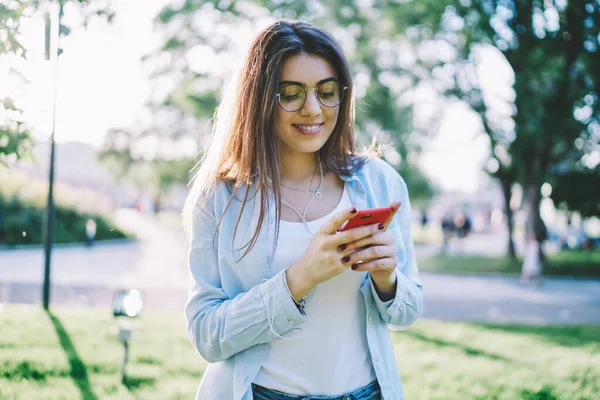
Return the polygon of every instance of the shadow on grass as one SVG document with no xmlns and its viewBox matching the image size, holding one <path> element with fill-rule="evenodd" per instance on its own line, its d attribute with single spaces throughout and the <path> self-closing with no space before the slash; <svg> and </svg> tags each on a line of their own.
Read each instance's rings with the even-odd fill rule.
<svg viewBox="0 0 600 400">
<path fill-rule="evenodd" d="M 140 389 L 146 386 L 153 386 L 156 382 L 156 378 L 150 377 L 139 377 L 131 376 L 127 375 L 124 380 L 123 384 L 126 386 L 129 391 Z"/>
<path fill-rule="evenodd" d="M 513 325 L 499 325 L 480 323 L 475 325 L 490 331 L 501 331 L 507 333 L 526 335 L 553 344 L 568 347 L 579 347 L 587 345 L 596 345 L 600 352 L 600 325 L 576 326 L 535 326 Z"/>
<path fill-rule="evenodd" d="M 486 352 L 485 351 L 468 346 L 465 346 L 454 342 L 450 342 L 436 338 L 432 338 L 415 331 L 408 330 L 402 333 L 404 334 L 425 342 L 437 345 L 439 347 L 451 347 L 456 348 L 462 350 L 466 354 L 471 356 L 484 357 L 493 360 L 503 361 L 511 363 L 515 362 L 513 360 L 497 354 Z"/>
<path fill-rule="evenodd" d="M 70 373 L 71 378 L 78 387 L 81 393 L 81 398 L 84 400 L 97 400 L 97 396 L 93 392 L 91 388 L 86 367 L 79 355 L 67 332 L 59 319 L 49 311 L 46 311 L 55 329 L 59 339 L 59 341 L 69 360 L 71 370 Z"/>
<path fill-rule="evenodd" d="M 545 385 L 543 388 L 538 391 L 522 390 L 521 393 L 521 398 L 524 400 L 561 400 L 553 392 L 553 388 L 549 386 Z"/>
</svg>

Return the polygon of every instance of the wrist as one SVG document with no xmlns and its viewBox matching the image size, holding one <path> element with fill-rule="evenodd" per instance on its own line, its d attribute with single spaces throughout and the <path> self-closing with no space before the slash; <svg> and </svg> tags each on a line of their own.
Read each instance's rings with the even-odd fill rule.
<svg viewBox="0 0 600 400">
<path fill-rule="evenodd" d="M 376 271 L 380 273 L 371 273 L 371 279 L 373 283 L 375 289 L 381 301 L 387 301 L 392 300 L 395 296 L 397 288 L 397 277 L 394 269 L 388 274 L 382 274 L 378 271 Z"/>
<path fill-rule="evenodd" d="M 303 268 L 301 266 L 300 262 L 293 264 L 287 268 L 286 275 L 288 287 L 290 293 L 295 300 L 298 301 L 306 296 L 316 285 L 312 283 L 310 279 L 306 275 Z"/>
</svg>

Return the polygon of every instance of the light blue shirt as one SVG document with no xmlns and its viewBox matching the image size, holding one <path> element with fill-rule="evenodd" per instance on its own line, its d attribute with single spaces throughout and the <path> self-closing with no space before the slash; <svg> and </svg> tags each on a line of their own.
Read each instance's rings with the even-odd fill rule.
<svg viewBox="0 0 600 400">
<path fill-rule="evenodd" d="M 229 201 L 230 193 L 225 184 L 219 184 L 204 209 L 197 214 L 193 224 L 189 250 L 190 290 L 186 311 L 189 338 L 202 357 L 210 363 L 202 378 L 196 399 L 227 400 L 253 400 L 251 387 L 272 342 L 284 334 L 301 326 L 309 316 L 301 315 L 286 289 L 283 273 L 273 270 L 271 261 L 274 239 L 274 210 L 267 214 L 266 224 L 253 249 L 241 260 L 245 245 L 252 236 L 257 225 L 260 193 L 255 196 L 256 206 L 251 202 L 244 207 L 241 200 L 232 201 L 216 233 L 217 225 Z M 402 386 L 387 324 L 408 326 L 418 318 L 422 308 L 422 285 L 419 280 L 411 233 L 411 214 L 408 192 L 405 182 L 391 166 L 379 159 L 370 159 L 360 170 L 347 177 L 340 177 L 345 181 L 352 204 L 358 209 L 387 206 L 395 201 L 401 201 L 401 206 L 388 230 L 395 238 L 398 252 L 397 289 L 394 299 L 385 303 L 380 300 L 368 275 L 360 287 L 367 311 L 367 340 L 375 372 L 385 400 L 404 400 Z M 238 216 L 240 221 L 234 243 L 233 238 Z M 314 351 L 319 352 L 319 344 L 315 343 Z"/>
</svg>

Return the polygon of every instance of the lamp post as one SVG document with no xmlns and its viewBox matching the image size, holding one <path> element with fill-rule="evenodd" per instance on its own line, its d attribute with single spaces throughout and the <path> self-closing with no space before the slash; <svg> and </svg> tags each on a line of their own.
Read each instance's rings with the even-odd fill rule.
<svg viewBox="0 0 600 400">
<path fill-rule="evenodd" d="M 134 318 L 140 316 L 144 305 L 144 296 L 142 291 L 135 289 L 128 289 L 124 290 L 118 290 L 114 293 L 113 300 L 113 317 L 123 317 Z M 124 354 L 120 372 L 121 383 L 125 383 L 127 378 L 126 369 L 129 357 L 129 342 L 133 333 L 133 327 L 128 321 L 121 319 L 119 321 L 119 331 L 116 337 L 123 343 L 124 349 Z"/>
<path fill-rule="evenodd" d="M 50 140 L 49 182 L 46 212 L 44 240 L 45 259 L 43 288 L 42 292 L 43 306 L 45 310 L 49 309 L 51 280 L 50 276 L 51 266 L 51 257 L 53 238 L 55 211 L 53 193 L 55 166 L 55 141 L 56 111 L 58 84 L 58 59 L 62 51 L 60 46 L 61 28 L 61 22 L 63 14 L 63 9 L 62 2 L 58 2 L 59 8 L 57 23 L 58 27 L 56 37 L 56 52 L 54 57 L 52 49 L 52 38 L 53 34 L 50 14 L 47 14 L 45 20 L 45 56 L 47 61 L 53 59 L 54 63 L 54 84 L 53 105 L 52 128 Z"/>
</svg>

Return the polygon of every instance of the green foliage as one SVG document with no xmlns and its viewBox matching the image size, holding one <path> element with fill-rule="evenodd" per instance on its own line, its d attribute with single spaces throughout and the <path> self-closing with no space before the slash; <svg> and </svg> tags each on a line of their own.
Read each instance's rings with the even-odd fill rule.
<svg viewBox="0 0 600 400">
<path fill-rule="evenodd" d="M 6 176 L 1 176 L 3 184 L 0 188 L 0 244 L 9 245 L 34 244 L 41 244 L 44 238 L 45 216 L 47 189 L 47 184 L 40 182 Z M 82 242 L 86 241 L 86 222 L 88 218 L 93 218 L 97 224 L 95 240 L 102 240 L 124 238 L 128 236 L 113 225 L 108 216 L 108 211 L 98 202 L 96 193 L 80 190 L 72 189 L 62 185 L 57 185 L 55 203 L 54 243 Z"/>
<path fill-rule="evenodd" d="M 484 129 L 490 138 L 492 156 L 498 163 L 499 169 L 491 172 L 500 179 L 517 180 L 530 187 L 532 193 L 537 193 L 541 184 L 550 179 L 556 166 L 568 160 L 573 164 L 600 148 L 600 103 L 597 96 L 600 91 L 600 50 L 600 5 L 594 0 L 533 2 L 528 0 L 494 1 L 482 0 L 442 2 L 444 6 L 430 7 L 429 1 L 410 1 L 402 5 L 403 12 L 398 12 L 398 17 L 406 16 L 408 30 L 418 27 L 429 34 L 428 41 L 444 41 L 455 49 L 454 57 L 447 60 L 440 59 L 440 66 L 453 66 L 444 69 L 454 81 L 447 93 L 458 97 L 480 115 Z M 494 101 L 484 90 L 485 83 L 479 78 L 476 68 L 480 61 L 480 50 L 490 46 L 503 55 L 514 73 L 514 101 L 503 99 L 517 111 L 508 115 L 497 108 L 498 98 Z M 530 200 L 535 207 L 539 201 L 539 196 L 532 196 Z M 584 190 L 580 185 L 570 190 Z M 577 197 L 586 196 L 583 192 Z"/>
<path fill-rule="evenodd" d="M 0 115 L 5 114 L 4 118 L 0 120 L 0 167 L 10 161 L 31 155 L 31 132 L 22 117 L 22 110 L 15 106 L 13 100 L 8 97 L 0 100 Z M 3 62 L 2 58 L 8 55 L 24 58 L 28 50 L 22 45 L 19 37 L 22 19 L 33 15 L 38 10 L 44 10 L 47 4 L 39 0 L 11 0 L 0 4 L 0 62 Z M 63 7 L 68 3 L 75 6 L 83 20 L 83 24 L 85 27 L 90 19 L 98 17 L 103 18 L 110 22 L 114 17 L 114 13 L 106 2 L 97 0 L 62 0 L 58 2 L 61 7 L 61 18 L 63 14 Z M 27 78 L 9 63 L 9 80 L 18 78 L 25 84 L 29 83 Z M 60 22 L 59 29 L 59 35 L 63 37 L 68 35 L 72 29 Z M 62 49 L 58 48 L 58 54 L 62 54 Z"/>
<path fill-rule="evenodd" d="M 31 1 L 23 0 L 14 0 L 5 5 L 0 3 L 0 31 L 7 33 L 4 35 L 0 35 L 0 54 L 11 53 L 21 56 L 25 55 L 25 49 L 18 40 L 17 35 L 19 33 L 20 25 L 20 21 L 22 17 L 30 15 L 33 10 L 31 3 Z"/>
<path fill-rule="evenodd" d="M 155 196 L 165 195 L 176 185 L 187 185 L 191 179 L 190 172 L 196 163 L 195 159 L 191 157 L 183 157 L 175 159 L 166 159 L 159 156 L 149 159 L 133 154 L 136 140 L 140 139 L 130 131 L 119 129 L 112 129 L 106 135 L 104 146 L 99 153 L 99 159 L 115 177 L 130 184 L 137 189 L 146 191 Z"/>
<path fill-rule="evenodd" d="M 577 211 L 584 217 L 600 217 L 600 166 L 593 169 L 589 169 L 573 170 L 562 173 L 557 173 L 552 181 L 552 185 L 553 189 L 551 195 L 553 202 L 560 208 Z"/>
<path fill-rule="evenodd" d="M 410 71 L 388 60 L 398 58 L 403 38 L 397 35 L 399 28 L 385 12 L 380 12 L 357 2 L 334 0 L 316 2 L 300 1 L 288 2 L 264 0 L 248 2 L 224 2 L 216 1 L 185 1 L 176 5 L 168 4 L 157 16 L 155 22 L 158 29 L 168 34 L 162 48 L 146 58 L 159 60 L 166 57 L 179 62 L 172 62 L 156 71 L 155 76 L 167 76 L 176 82 L 175 88 L 157 108 L 173 108 L 196 119 L 211 118 L 220 99 L 220 87 L 232 74 L 231 57 L 239 58 L 238 51 L 231 39 L 231 30 L 239 28 L 256 30 L 260 24 L 264 26 L 263 16 L 276 19 L 304 19 L 329 30 L 343 43 L 351 44 L 345 48 L 355 76 L 360 76 L 357 93 L 356 123 L 359 130 L 359 143 L 366 144 L 374 137 L 381 141 L 392 139 L 394 146 L 404 161 L 400 167 L 406 180 L 420 182 L 416 191 L 419 195 L 429 195 L 424 175 L 408 176 L 419 171 L 407 159 L 407 153 L 420 151 L 409 139 L 409 135 L 424 127 L 413 124 L 412 99 L 403 92 L 417 81 L 414 71 Z M 205 64 L 202 71 L 197 70 L 197 63 L 189 62 L 204 54 L 212 54 L 212 62 Z M 377 8 L 392 8 L 397 7 L 385 2 L 377 2 Z M 200 55 L 192 53 L 202 48 Z"/>
<path fill-rule="evenodd" d="M 402 163 L 398 169 L 398 171 L 405 181 L 409 190 L 411 201 L 418 207 L 419 203 L 426 202 L 434 196 L 434 189 L 428 180 L 418 168 L 408 163 Z"/>
</svg>

